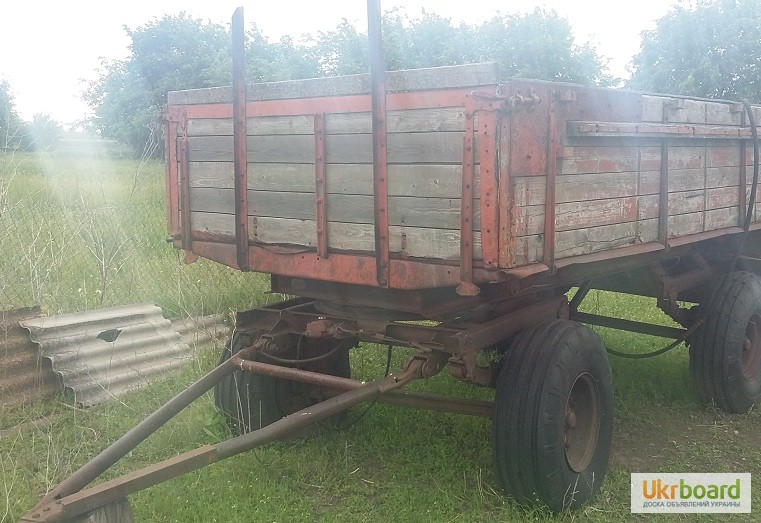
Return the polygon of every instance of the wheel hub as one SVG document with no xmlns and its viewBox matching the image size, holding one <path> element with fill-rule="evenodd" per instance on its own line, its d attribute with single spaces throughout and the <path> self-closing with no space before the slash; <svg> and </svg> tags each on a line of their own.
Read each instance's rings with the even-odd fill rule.
<svg viewBox="0 0 761 523">
<path fill-rule="evenodd" d="M 594 454 L 599 436 L 600 420 L 600 397 L 596 380 L 588 373 L 582 373 L 576 378 L 570 391 L 566 402 L 564 432 L 565 455 L 569 466 L 576 472 L 582 472 L 587 468 Z"/>
<path fill-rule="evenodd" d="M 750 319 L 746 328 L 745 337 L 741 359 L 741 367 L 743 376 L 746 380 L 750 380 L 754 379 L 758 376 L 761 365 L 761 316 L 755 314 Z"/>
</svg>

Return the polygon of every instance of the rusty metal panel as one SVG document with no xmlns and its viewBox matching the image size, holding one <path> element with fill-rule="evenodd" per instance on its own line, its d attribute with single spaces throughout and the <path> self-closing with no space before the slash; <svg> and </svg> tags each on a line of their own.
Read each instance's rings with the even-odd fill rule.
<svg viewBox="0 0 761 523">
<path fill-rule="evenodd" d="M 19 326 L 19 321 L 42 317 L 39 307 L 33 307 L 0 312 L 0 406 L 14 406 L 31 403 L 54 396 L 58 389 L 56 376 L 51 367 L 49 362 L 39 357 L 38 349 L 30 340 L 27 331 Z"/>
<path fill-rule="evenodd" d="M 65 392 L 72 395 L 74 400 L 84 406 L 91 406 L 147 384 L 154 378 L 182 365 L 191 353 L 179 334 L 172 329 L 170 321 L 163 318 L 161 309 L 152 304 L 138 304 L 63 315 L 22 320 L 18 323 L 29 331 L 31 340 L 38 344 L 41 356 L 51 361 L 53 371 L 60 375 Z"/>
</svg>

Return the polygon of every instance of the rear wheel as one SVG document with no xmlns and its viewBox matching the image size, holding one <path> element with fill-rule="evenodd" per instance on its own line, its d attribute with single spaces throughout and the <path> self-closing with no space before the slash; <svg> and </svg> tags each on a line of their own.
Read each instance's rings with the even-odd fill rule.
<svg viewBox="0 0 761 523">
<path fill-rule="evenodd" d="M 737 272 L 730 275 L 718 290 L 705 321 L 691 341 L 690 352 L 690 369 L 694 384 L 702 401 L 714 404 L 723 410 L 732 413 L 746 412 L 761 399 L 761 277 L 751 273 Z"/>
<path fill-rule="evenodd" d="M 546 505 L 555 512 L 576 508 L 590 500 L 599 490 L 607 470 L 613 426 L 613 392 L 611 372 L 603 345 L 595 332 L 583 325 L 565 320 L 555 320 L 525 331 L 511 346 L 504 358 L 502 370 L 498 376 L 493 419 L 493 446 L 497 476 L 506 493 L 519 503 L 529 505 Z"/>
<path fill-rule="evenodd" d="M 238 370 L 224 379 L 215 388 L 215 404 L 225 414 L 229 426 L 237 433 L 243 433 L 264 427 L 290 414 L 328 398 L 327 392 L 322 388 L 292 381 Z M 311 359 L 331 355 L 306 364 L 288 365 L 302 369 L 346 378 L 350 377 L 349 350 L 354 344 L 354 340 L 314 339 L 294 335 L 288 337 L 287 346 L 279 348 L 277 357 L 287 359 Z M 263 333 L 256 331 L 239 330 L 235 332 L 226 345 L 219 362 L 224 362 L 241 349 L 251 346 Z M 264 354 L 258 354 L 255 360 L 266 363 L 281 364 Z"/>
</svg>

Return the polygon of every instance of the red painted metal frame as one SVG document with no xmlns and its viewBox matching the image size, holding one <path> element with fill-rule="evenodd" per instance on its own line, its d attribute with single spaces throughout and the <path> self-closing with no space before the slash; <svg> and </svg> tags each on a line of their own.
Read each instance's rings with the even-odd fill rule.
<svg viewBox="0 0 761 523">
<path fill-rule="evenodd" d="M 247 140 L 246 90 L 245 75 L 245 34 L 243 12 L 243 8 L 239 7 L 235 12 L 232 19 L 233 99 L 233 132 L 235 208 L 235 234 L 237 250 L 236 260 L 238 268 L 244 271 L 248 271 L 249 232 L 248 223 L 249 209 L 247 191 L 248 182 L 247 163 L 248 159 Z"/>
<path fill-rule="evenodd" d="M 747 142 L 740 140 L 740 158 L 738 192 L 739 190 L 738 199 L 739 204 L 738 207 L 739 213 L 738 226 L 742 227 L 746 218 L 746 204 L 748 196 L 747 191 Z"/>
<path fill-rule="evenodd" d="M 668 196 L 669 184 L 669 143 L 668 139 L 663 139 L 661 143 L 661 158 L 660 181 L 659 206 L 659 240 L 666 245 L 668 241 L 668 228 L 669 206 Z"/>
<path fill-rule="evenodd" d="M 275 252 L 269 248 L 251 245 L 249 255 L 249 269 L 253 271 L 302 278 L 306 276 L 315 280 L 332 281 L 377 287 L 375 257 L 336 253 L 332 253 L 328 258 L 322 258 L 315 252 Z M 452 265 L 435 264 L 401 259 L 391 259 L 389 266 L 389 287 L 409 290 L 459 285 L 460 281 L 460 270 Z M 235 245 L 213 242 L 205 242 L 196 240 L 193 246 L 193 252 L 201 256 L 235 268 Z M 477 268 L 473 272 L 474 281 L 479 282 L 497 281 L 499 277 L 498 273 Z"/>
<path fill-rule="evenodd" d="M 555 234 L 556 226 L 555 222 L 556 206 L 557 153 L 559 129 L 557 115 L 558 105 L 555 100 L 555 93 L 551 91 L 549 101 L 548 134 L 545 195 L 545 210 L 543 263 L 550 268 L 551 273 L 555 271 Z"/>
<path fill-rule="evenodd" d="M 178 237 L 181 233 L 179 221 L 179 209 L 178 186 L 179 181 L 178 174 L 178 158 L 177 143 L 178 125 L 181 120 L 181 114 L 173 107 L 171 111 L 168 107 L 165 117 L 166 127 L 165 136 L 166 172 L 167 220 L 168 232 L 171 238 Z"/>
<path fill-rule="evenodd" d="M 500 112 L 499 119 L 499 136 L 498 140 L 499 146 L 498 152 L 499 160 L 498 186 L 499 212 L 499 267 L 504 268 L 511 267 L 514 263 L 515 239 L 513 233 L 513 214 L 515 210 L 515 183 L 510 170 L 510 119 Z"/>
<path fill-rule="evenodd" d="M 368 34 L 370 45 L 371 106 L 372 112 L 373 170 L 374 220 L 374 231 L 377 283 L 381 287 L 388 287 L 390 278 L 389 270 L 390 256 L 388 204 L 388 170 L 386 109 L 386 77 L 382 43 L 380 0 L 367 0 Z"/>
<path fill-rule="evenodd" d="M 478 140 L 480 163 L 480 192 L 481 214 L 481 241 L 484 263 L 486 267 L 497 269 L 499 265 L 499 198 L 497 182 L 499 165 L 497 152 L 498 112 L 494 111 L 481 111 L 478 118 Z"/>
<path fill-rule="evenodd" d="M 461 190 L 461 215 L 460 238 L 460 286 L 458 286 L 458 294 L 467 295 L 473 295 L 478 293 L 478 289 L 473 287 L 473 193 L 475 152 L 474 147 L 474 115 L 471 111 L 466 116 L 466 128 L 463 140 L 463 164 Z"/>
<path fill-rule="evenodd" d="M 192 251 L 192 241 L 190 211 L 190 193 L 189 170 L 189 159 L 188 142 L 187 125 L 188 119 L 186 113 L 183 113 L 181 122 L 179 128 L 180 135 L 179 166 L 179 197 L 180 219 L 180 231 L 182 242 L 182 248 L 187 251 Z"/>
<path fill-rule="evenodd" d="M 328 248 L 329 244 L 328 235 L 327 204 L 327 195 L 325 175 L 325 118 L 324 113 L 317 113 L 314 117 L 315 159 L 315 184 L 316 218 L 317 250 L 318 255 L 323 258 L 328 256 Z"/>
</svg>

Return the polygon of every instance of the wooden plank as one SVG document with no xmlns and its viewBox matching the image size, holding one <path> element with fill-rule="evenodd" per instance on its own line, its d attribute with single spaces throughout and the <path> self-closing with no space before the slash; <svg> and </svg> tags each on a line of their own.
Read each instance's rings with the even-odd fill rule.
<svg viewBox="0 0 761 523">
<path fill-rule="evenodd" d="M 545 205 L 531 205 L 531 206 L 516 207 L 515 218 L 513 226 L 514 235 L 517 237 L 532 235 L 539 235 L 543 234 L 544 228 L 544 217 Z"/>
<path fill-rule="evenodd" d="M 623 172 L 621 173 L 601 173 L 570 175 L 558 175 L 556 183 L 556 201 L 560 203 L 575 202 L 634 196 L 638 195 L 638 182 L 639 176 L 637 172 Z"/>
<path fill-rule="evenodd" d="M 517 237 L 515 242 L 514 263 L 513 267 L 517 267 L 534 263 L 542 262 L 544 243 L 542 234 L 536 235 Z"/>
<path fill-rule="evenodd" d="M 446 229 L 460 229 L 460 199 L 426 198 L 397 196 L 389 198 L 389 224 Z M 297 193 L 248 190 L 248 198 L 259 217 L 276 217 L 298 219 L 314 219 L 316 215 L 314 193 Z M 334 194 L 328 200 L 328 220 L 347 223 L 373 223 L 372 195 L 350 195 Z M 190 209 L 195 212 L 228 213 L 234 208 L 234 191 L 230 189 L 208 188 L 193 188 L 190 192 Z M 474 205 L 474 230 L 480 230 L 480 205 Z"/>
<path fill-rule="evenodd" d="M 247 132 L 249 136 L 272 135 L 294 135 L 313 134 L 313 115 L 296 115 L 294 116 L 275 116 L 253 117 L 247 118 Z M 188 132 L 189 136 L 232 136 L 232 119 L 207 118 L 189 119 Z"/>
<path fill-rule="evenodd" d="M 708 167 L 706 170 L 706 188 L 727 187 L 733 186 L 738 187 L 740 175 L 740 170 L 739 166 L 730 166 L 726 167 Z"/>
<path fill-rule="evenodd" d="M 314 164 L 314 144 L 312 135 L 283 135 L 281 136 L 271 136 L 249 137 L 247 141 L 248 157 L 248 162 L 283 163 L 297 163 Z M 232 136 L 195 136 L 188 139 L 189 144 L 190 162 L 226 162 L 231 160 L 233 145 Z"/>
<path fill-rule="evenodd" d="M 425 228 L 390 226 L 389 231 L 390 249 L 392 253 L 411 257 L 428 258 L 454 261 L 459 260 L 459 246 L 460 240 L 459 231 Z M 314 247 L 315 239 L 315 222 L 311 220 L 293 220 L 278 218 L 256 218 L 257 240 L 264 243 L 304 245 Z M 331 250 L 373 252 L 375 247 L 372 224 L 352 224 L 336 222 L 328 222 L 328 234 Z M 474 234 L 474 254 L 478 260 L 482 258 L 480 240 L 480 234 Z"/>
<path fill-rule="evenodd" d="M 657 96 L 642 95 L 642 122 L 663 122 L 664 112 L 664 104 L 667 99 L 668 98 Z"/>
<path fill-rule="evenodd" d="M 464 109 L 456 107 L 450 108 L 430 108 L 387 111 L 387 132 L 418 132 L 455 131 L 464 132 Z M 297 135 L 313 133 L 313 116 L 309 115 L 273 116 L 252 117 L 247 119 L 247 133 L 251 136 L 274 135 Z M 348 113 L 326 114 L 326 134 L 371 134 L 371 115 L 368 111 L 361 113 Z M 232 119 L 198 118 L 189 120 L 188 129 L 189 136 L 232 136 Z"/>
<path fill-rule="evenodd" d="M 389 164 L 416 164 L 420 163 L 441 164 L 462 164 L 462 146 L 463 134 L 459 132 L 431 132 L 429 133 L 388 133 L 387 138 Z M 328 163 L 341 163 L 345 164 L 364 163 L 372 163 L 372 135 L 366 134 L 348 134 L 344 135 L 328 135 L 326 150 Z"/>
<path fill-rule="evenodd" d="M 738 104 L 717 102 L 706 102 L 706 123 L 713 125 L 727 125 L 738 126 L 742 125 L 742 113 L 739 109 Z"/>
<path fill-rule="evenodd" d="M 515 191 L 514 195 L 515 201 L 515 205 L 519 207 L 534 205 L 543 205 L 546 191 L 546 176 L 523 176 L 521 177 L 515 177 Z"/>
<path fill-rule="evenodd" d="M 640 243 L 643 234 L 647 237 L 657 237 L 658 219 L 652 219 L 639 222 L 606 225 L 598 227 L 559 232 L 556 236 L 556 248 L 557 258 L 562 258 L 610 250 L 618 247 Z"/>
<path fill-rule="evenodd" d="M 696 213 L 675 215 L 669 217 L 669 238 L 679 237 L 697 233 L 703 232 L 703 221 L 704 217 L 702 212 Z"/>
<path fill-rule="evenodd" d="M 730 227 L 738 226 L 738 215 L 739 211 L 737 206 L 708 210 L 705 214 L 705 230 L 707 231 Z"/>
<path fill-rule="evenodd" d="M 626 197 L 613 199 L 566 203 L 557 205 L 556 210 L 555 225 L 558 232 L 576 229 L 589 228 L 620 223 L 637 221 L 638 215 L 638 197 Z"/>
<path fill-rule="evenodd" d="M 231 242 L 235 241 L 235 218 L 234 214 L 211 213 L 194 211 L 190 213 L 190 221 L 192 231 L 198 231 L 207 234 L 211 234 L 221 236 Z M 252 234 L 253 230 L 249 223 L 249 233 Z"/>
<path fill-rule="evenodd" d="M 560 174 L 579 174 L 625 172 L 634 172 L 638 170 L 639 149 L 635 146 L 613 146 L 609 147 L 589 146 L 573 146 L 564 148 L 562 162 L 560 162 Z"/>
<path fill-rule="evenodd" d="M 689 191 L 669 193 L 668 198 L 668 206 L 669 216 L 691 213 L 702 213 L 705 209 L 705 197 L 703 189 L 695 191 Z"/>
<path fill-rule="evenodd" d="M 735 126 L 711 125 L 706 125 L 701 122 L 689 123 L 647 123 L 610 121 L 567 121 L 567 135 L 571 138 L 635 138 L 639 140 L 646 138 L 672 138 L 682 140 L 687 140 L 691 143 L 706 140 L 735 140 L 741 138 L 748 138 L 750 134 L 749 129 Z"/>
<path fill-rule="evenodd" d="M 460 194 L 460 184 L 462 168 L 460 165 L 444 165 L 423 164 L 419 165 L 389 165 L 389 194 L 393 196 L 406 196 L 444 198 L 458 198 Z M 314 192 L 314 167 L 309 164 L 272 164 L 248 163 L 249 178 L 248 189 L 286 192 Z M 372 166 L 368 164 L 328 164 L 326 168 L 328 194 L 372 194 Z M 233 173 L 232 162 L 191 162 L 190 167 L 190 187 L 232 188 L 233 184 Z M 475 189 L 479 188 L 478 169 L 476 169 Z"/>
<path fill-rule="evenodd" d="M 484 63 L 408 70 L 392 71 L 387 72 L 387 92 L 400 92 L 439 89 L 446 89 L 496 84 L 499 80 L 497 66 L 493 63 Z M 369 74 L 354 75 L 274 82 L 247 85 L 247 101 L 291 99 L 366 94 L 370 94 L 370 85 Z M 169 105 L 189 105 L 219 103 L 231 103 L 231 95 L 229 87 L 210 88 L 168 92 L 168 101 Z"/>
<path fill-rule="evenodd" d="M 668 189 L 670 193 L 703 189 L 705 186 L 705 168 L 698 168 L 696 169 L 677 169 L 669 170 Z"/>
<path fill-rule="evenodd" d="M 729 187 L 725 187 L 710 189 L 706 189 L 706 204 L 705 206 L 707 211 L 718 209 L 738 206 L 739 202 L 737 186 L 731 186 Z"/>
<path fill-rule="evenodd" d="M 388 133 L 409 132 L 465 132 L 465 114 L 463 108 L 453 107 L 451 108 L 429 108 L 388 111 L 386 119 Z M 363 113 L 352 113 L 326 114 L 326 134 L 370 134 L 372 130 L 372 118 L 369 112 Z"/>
<path fill-rule="evenodd" d="M 668 163 L 669 171 L 680 169 L 701 169 L 705 167 L 705 147 L 696 147 L 692 146 L 676 147 L 669 147 Z"/>
<path fill-rule="evenodd" d="M 392 253 L 413 257 L 438 259 L 455 261 L 459 259 L 459 231 L 425 228 L 390 226 L 390 248 Z M 316 222 L 312 220 L 301 220 L 277 218 L 258 218 L 250 217 L 249 228 L 252 240 L 270 244 L 289 245 L 300 245 L 312 248 L 316 248 Z M 328 234 L 331 250 L 338 250 L 372 252 L 374 248 L 373 228 L 372 224 L 352 224 L 328 222 Z M 191 217 L 192 230 L 225 237 L 231 242 L 234 238 L 234 215 L 202 212 L 192 212 Z M 474 254 L 478 260 L 482 258 L 480 234 L 476 233 L 474 237 Z"/>
<path fill-rule="evenodd" d="M 388 133 L 388 155 L 389 163 L 404 164 L 426 163 L 431 164 L 461 164 L 462 152 L 462 132 L 433 132 L 429 133 Z M 251 137 L 247 139 L 249 162 L 272 163 L 314 163 L 314 143 L 312 135 L 274 135 Z M 348 134 L 326 136 L 326 154 L 328 163 L 354 164 L 359 163 L 372 164 L 372 135 L 366 134 Z M 188 139 L 190 158 L 191 162 L 224 162 L 232 159 L 232 138 L 225 136 L 195 136 Z"/>
<path fill-rule="evenodd" d="M 740 151 L 739 142 L 734 141 L 723 145 L 718 145 L 707 147 L 706 154 L 706 166 L 710 168 L 715 167 L 721 167 L 740 166 Z"/>
<path fill-rule="evenodd" d="M 558 203 L 604 199 L 640 195 L 659 194 L 660 171 L 646 171 L 648 172 L 597 173 L 578 175 L 560 175 L 557 179 L 557 199 Z M 544 204 L 544 177 L 521 177 L 516 179 L 516 186 L 515 205 L 519 207 Z M 690 172 L 682 184 L 695 183 Z"/>
</svg>

